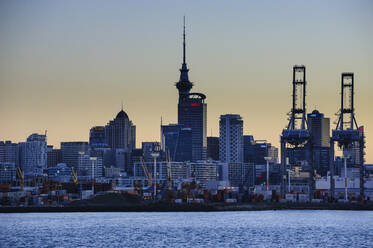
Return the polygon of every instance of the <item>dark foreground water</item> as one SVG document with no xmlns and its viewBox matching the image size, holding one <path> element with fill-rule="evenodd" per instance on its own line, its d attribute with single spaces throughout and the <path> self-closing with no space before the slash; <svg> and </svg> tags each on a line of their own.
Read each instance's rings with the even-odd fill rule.
<svg viewBox="0 0 373 248">
<path fill-rule="evenodd" d="M 291 210 L 285 211 L 222 212 L 166 213 L 38 213 L 0 214 L 0 247 L 373 247 L 373 211 L 311 211 L 307 210 L 299 211 Z"/>
</svg>

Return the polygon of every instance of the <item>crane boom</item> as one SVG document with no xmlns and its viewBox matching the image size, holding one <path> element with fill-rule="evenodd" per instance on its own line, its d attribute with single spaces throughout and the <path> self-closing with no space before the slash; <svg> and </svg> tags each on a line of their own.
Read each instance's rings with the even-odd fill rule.
<svg viewBox="0 0 373 248">
<path fill-rule="evenodd" d="M 147 177 L 149 187 L 151 184 L 152 186 L 152 173 L 149 172 L 144 162 L 143 158 L 141 158 L 141 164 L 144 171 L 146 177 Z"/>
<path fill-rule="evenodd" d="M 20 181 L 20 190 L 23 191 L 24 191 L 24 172 L 18 165 L 17 170 L 17 174 Z"/>
<path fill-rule="evenodd" d="M 168 148 L 166 153 L 167 159 L 167 173 L 168 185 L 168 189 L 171 190 L 172 188 L 172 174 L 170 162 L 171 158 L 170 160 L 170 154 Z"/>
</svg>

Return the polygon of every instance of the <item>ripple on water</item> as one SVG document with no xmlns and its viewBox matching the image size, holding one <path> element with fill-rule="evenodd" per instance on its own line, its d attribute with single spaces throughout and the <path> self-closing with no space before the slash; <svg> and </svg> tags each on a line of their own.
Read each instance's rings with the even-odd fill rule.
<svg viewBox="0 0 373 248">
<path fill-rule="evenodd" d="M 365 211 L 254 211 L 250 212 L 216 212 L 176 213 L 40 213 L 0 214 L 0 247 L 347 247 L 373 247 L 373 212 Z"/>
</svg>

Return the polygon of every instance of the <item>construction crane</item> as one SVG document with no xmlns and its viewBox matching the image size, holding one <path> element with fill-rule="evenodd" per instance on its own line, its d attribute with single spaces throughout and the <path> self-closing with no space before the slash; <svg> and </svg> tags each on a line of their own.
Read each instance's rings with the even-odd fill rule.
<svg viewBox="0 0 373 248">
<path fill-rule="evenodd" d="M 24 171 L 19 167 L 17 167 L 17 175 L 19 179 L 20 185 L 20 190 L 23 191 L 24 191 Z"/>
<path fill-rule="evenodd" d="M 167 172 L 168 188 L 170 190 L 172 190 L 172 172 L 170 163 L 170 159 L 171 161 L 170 156 L 169 149 L 167 149 L 166 154 L 166 158 L 167 164 L 166 162 L 167 168 Z"/>
<path fill-rule="evenodd" d="M 75 172 L 74 168 L 71 168 L 71 174 L 73 182 L 76 184 L 78 183 L 78 175 L 76 171 Z"/>
<path fill-rule="evenodd" d="M 152 184 L 152 173 L 148 171 L 147 167 L 146 166 L 142 157 L 141 158 L 141 164 L 145 175 L 148 181 L 148 186 L 151 186 Z"/>
</svg>

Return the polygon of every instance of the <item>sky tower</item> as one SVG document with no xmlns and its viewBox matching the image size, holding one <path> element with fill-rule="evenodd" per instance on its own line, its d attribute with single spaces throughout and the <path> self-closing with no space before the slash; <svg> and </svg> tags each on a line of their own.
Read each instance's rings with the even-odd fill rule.
<svg viewBox="0 0 373 248">
<path fill-rule="evenodd" d="M 175 85 L 179 92 L 178 113 L 178 124 L 182 124 L 186 128 L 192 128 L 192 161 L 202 160 L 206 160 L 207 140 L 207 105 L 205 102 L 206 96 L 201 93 L 189 93 L 193 86 L 193 83 L 189 81 L 189 77 L 188 74 L 189 70 L 186 63 L 186 47 L 185 18 L 184 16 L 183 35 L 183 61 L 182 66 L 180 70 L 180 77 L 179 81 Z"/>
</svg>

